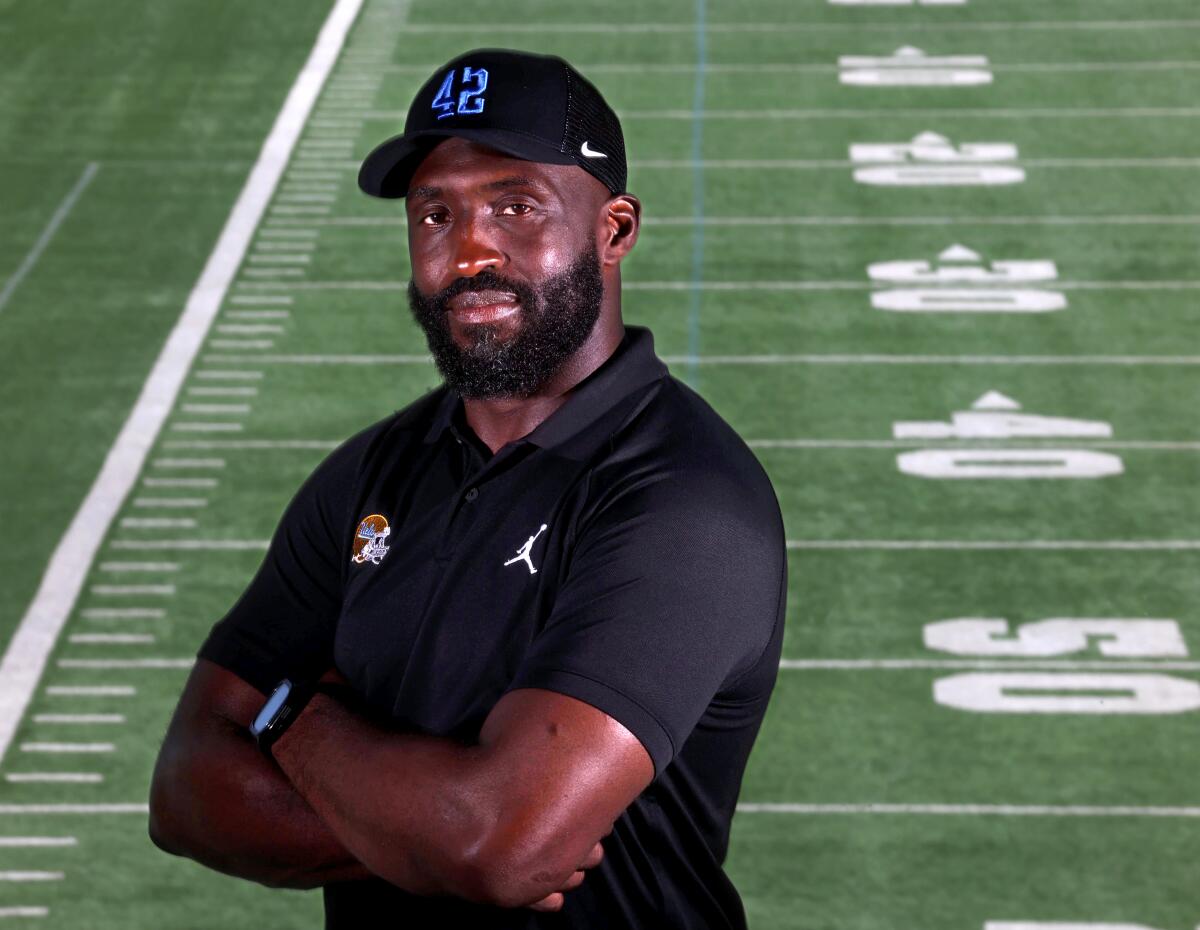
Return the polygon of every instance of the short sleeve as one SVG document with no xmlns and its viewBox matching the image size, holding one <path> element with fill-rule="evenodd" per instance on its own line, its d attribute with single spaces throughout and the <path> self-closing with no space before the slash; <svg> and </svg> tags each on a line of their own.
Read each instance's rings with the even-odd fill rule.
<svg viewBox="0 0 1200 930">
<path fill-rule="evenodd" d="M 274 534 L 262 564 L 245 592 L 224 618 L 215 624 L 197 655 L 225 667 L 267 695 L 283 677 L 317 677 L 333 665 L 333 643 L 342 600 L 343 565 L 353 491 L 362 444 L 358 436 L 331 454 L 311 475 L 290 502 Z"/>
<path fill-rule="evenodd" d="M 657 778 L 672 760 L 719 691 L 731 691 L 745 673 L 755 668 L 773 639 L 782 615 L 786 572 L 786 546 L 777 501 L 761 469 L 746 482 L 696 469 L 663 474 L 652 481 L 640 480 L 610 497 L 580 529 L 550 619 L 535 639 L 509 690 L 531 686 L 560 692 L 592 704 L 623 724 L 640 740 L 652 758 Z"/>
</svg>

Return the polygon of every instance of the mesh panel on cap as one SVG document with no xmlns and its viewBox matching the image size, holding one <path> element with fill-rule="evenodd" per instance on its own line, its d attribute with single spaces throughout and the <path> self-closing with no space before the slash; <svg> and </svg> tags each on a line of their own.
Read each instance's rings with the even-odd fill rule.
<svg viewBox="0 0 1200 930">
<path fill-rule="evenodd" d="M 623 136 L 618 119 L 592 84 L 568 66 L 567 71 L 568 100 L 566 125 L 563 140 L 563 151 L 571 153 L 578 165 L 599 179 L 613 193 L 625 192 L 627 178 L 627 168 Z M 589 149 L 606 153 L 607 158 L 588 158 L 581 153 L 581 145 L 588 142 Z"/>
</svg>

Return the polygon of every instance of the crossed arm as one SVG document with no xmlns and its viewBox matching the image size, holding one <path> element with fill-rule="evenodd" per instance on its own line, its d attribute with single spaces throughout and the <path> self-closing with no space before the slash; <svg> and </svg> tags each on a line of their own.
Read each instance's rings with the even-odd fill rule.
<svg viewBox="0 0 1200 930">
<path fill-rule="evenodd" d="M 151 790 L 151 837 L 158 846 L 226 872 L 271 885 L 301 887 L 376 876 L 415 894 L 450 895 L 504 907 L 533 905 L 545 910 L 561 906 L 560 892 L 582 881 L 581 869 L 599 862 L 598 843 L 619 815 L 653 779 L 653 764 L 640 742 L 618 722 L 585 702 L 539 688 L 508 692 L 490 712 L 476 745 L 384 729 L 319 692 L 274 746 L 277 767 L 259 753 L 245 729 L 264 697 L 235 674 L 200 658 L 188 682 L 160 752 Z"/>
</svg>

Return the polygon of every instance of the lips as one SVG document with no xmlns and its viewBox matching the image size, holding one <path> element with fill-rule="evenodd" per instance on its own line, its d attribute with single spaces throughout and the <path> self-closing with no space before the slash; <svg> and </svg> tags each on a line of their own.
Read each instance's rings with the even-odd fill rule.
<svg viewBox="0 0 1200 930">
<path fill-rule="evenodd" d="M 521 308 L 516 295 L 509 291 L 497 290 L 483 290 L 462 293 L 450 299 L 448 306 L 449 311 L 454 318 L 463 323 L 489 323 L 501 320 L 517 312 Z"/>
</svg>

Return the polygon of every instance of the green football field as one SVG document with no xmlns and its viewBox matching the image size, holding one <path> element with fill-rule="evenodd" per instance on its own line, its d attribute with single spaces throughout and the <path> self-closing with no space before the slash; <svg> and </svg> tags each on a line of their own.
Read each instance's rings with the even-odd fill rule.
<svg viewBox="0 0 1200 930">
<path fill-rule="evenodd" d="M 727 864 L 755 930 L 1188 930 L 1200 924 L 1200 750 L 1192 746 L 1200 703 L 1200 492 L 1200 13 L 1193 0 L 663 0 L 587 5 L 540 0 L 291 0 L 285 3 L 0 0 L 0 649 L 0 927 L 305 929 L 322 925 L 320 892 L 272 891 L 161 853 L 148 841 L 146 804 L 153 761 L 200 641 L 246 585 L 292 492 L 335 444 L 438 383 L 406 304 L 407 246 L 402 203 L 367 199 L 355 187 L 357 165 L 374 144 L 400 130 L 411 95 L 438 64 L 471 47 L 503 46 L 564 55 L 598 85 L 620 115 L 646 225 L 624 274 L 626 320 L 652 328 L 658 352 L 748 440 L 771 475 L 786 518 L 790 566 L 789 610 L 780 680 L 745 776 Z"/>
</svg>

